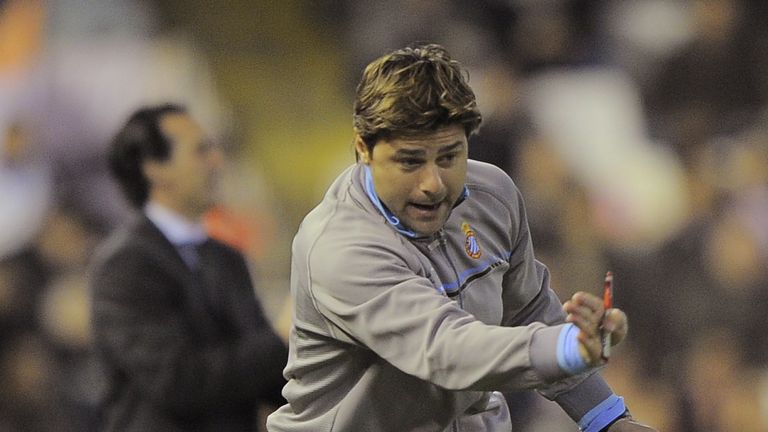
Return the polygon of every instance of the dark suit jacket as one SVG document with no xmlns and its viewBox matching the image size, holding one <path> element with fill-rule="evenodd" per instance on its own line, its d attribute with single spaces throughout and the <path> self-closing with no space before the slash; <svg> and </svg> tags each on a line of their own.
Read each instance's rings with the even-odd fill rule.
<svg viewBox="0 0 768 432">
<path fill-rule="evenodd" d="M 287 360 L 287 349 L 266 320 L 256 297 L 245 261 L 239 253 L 217 241 L 209 240 L 200 247 L 200 270 L 195 272 L 186 265 L 175 248 L 146 216 L 141 215 L 127 226 L 113 234 L 98 251 L 92 271 L 92 321 L 97 353 L 107 372 L 109 389 L 104 401 L 103 422 L 105 431 L 250 431 L 256 429 L 256 406 L 260 400 L 277 405 L 285 403 L 279 392 L 285 383 L 281 372 Z"/>
</svg>

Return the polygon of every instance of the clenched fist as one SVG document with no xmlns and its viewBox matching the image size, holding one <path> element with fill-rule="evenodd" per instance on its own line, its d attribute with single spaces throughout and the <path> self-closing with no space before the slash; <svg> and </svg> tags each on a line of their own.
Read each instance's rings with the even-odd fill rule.
<svg viewBox="0 0 768 432">
<path fill-rule="evenodd" d="M 617 345 L 626 337 L 628 326 L 626 314 L 618 308 L 612 308 L 606 313 L 601 299 L 591 294 L 583 292 L 577 292 L 569 300 L 564 303 L 563 308 L 567 315 L 566 321 L 574 323 L 580 330 L 578 337 L 580 344 L 580 353 L 587 364 L 591 366 L 599 365 L 603 362 L 602 355 L 601 331 L 611 332 L 611 345 Z"/>
</svg>

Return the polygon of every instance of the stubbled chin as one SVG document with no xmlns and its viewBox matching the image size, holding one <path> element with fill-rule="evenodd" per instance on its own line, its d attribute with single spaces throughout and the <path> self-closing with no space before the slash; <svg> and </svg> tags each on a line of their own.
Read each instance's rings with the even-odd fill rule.
<svg viewBox="0 0 768 432">
<path fill-rule="evenodd" d="M 414 229 L 414 230 L 418 235 L 423 236 L 430 236 L 440 230 L 441 226 L 432 226 L 426 227 L 426 226 L 421 229 Z"/>
<path fill-rule="evenodd" d="M 406 225 L 410 227 L 415 231 L 423 235 L 430 235 L 439 230 L 445 222 L 445 213 L 439 210 L 432 215 L 419 215 L 419 217 L 411 217 L 407 220 L 403 221 Z"/>
</svg>

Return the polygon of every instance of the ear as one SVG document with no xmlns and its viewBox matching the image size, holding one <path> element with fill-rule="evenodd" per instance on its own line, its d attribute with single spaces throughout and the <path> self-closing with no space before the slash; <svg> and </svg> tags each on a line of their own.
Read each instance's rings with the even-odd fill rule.
<svg viewBox="0 0 768 432">
<path fill-rule="evenodd" d="M 160 184 L 163 182 L 163 164 L 158 161 L 152 160 L 151 159 L 145 161 L 142 165 L 143 172 L 148 181 L 150 186 Z"/>
<path fill-rule="evenodd" d="M 370 155 L 368 149 L 360 135 L 356 135 L 354 141 L 355 149 L 359 159 L 365 164 L 369 164 L 370 159 Z"/>
</svg>

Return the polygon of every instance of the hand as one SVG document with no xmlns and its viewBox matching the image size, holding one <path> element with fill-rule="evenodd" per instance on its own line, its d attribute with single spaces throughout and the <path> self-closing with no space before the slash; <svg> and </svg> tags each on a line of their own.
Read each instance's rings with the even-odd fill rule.
<svg viewBox="0 0 768 432">
<path fill-rule="evenodd" d="M 591 294 L 583 292 L 578 292 L 563 304 L 563 310 L 567 313 L 566 321 L 574 323 L 580 330 L 578 337 L 580 344 L 580 352 L 586 363 L 591 366 L 600 365 L 603 361 L 601 357 L 602 350 L 601 337 L 601 329 L 604 329 L 612 334 L 611 338 L 612 346 L 620 343 L 626 336 L 628 327 L 626 314 L 619 309 L 611 308 L 606 315 L 602 299 Z"/>
<path fill-rule="evenodd" d="M 657 432 L 656 430 L 648 426 L 639 423 L 635 421 L 630 417 L 626 417 L 619 420 L 614 423 L 608 428 L 608 432 Z"/>
</svg>

